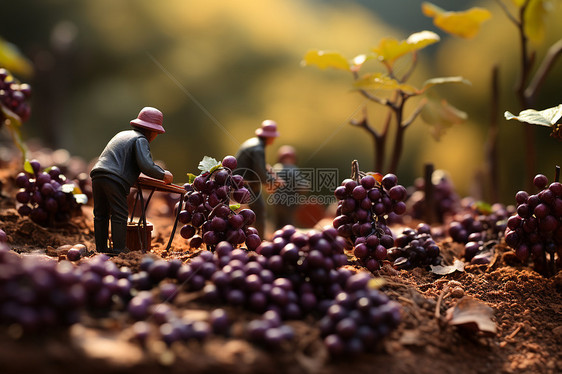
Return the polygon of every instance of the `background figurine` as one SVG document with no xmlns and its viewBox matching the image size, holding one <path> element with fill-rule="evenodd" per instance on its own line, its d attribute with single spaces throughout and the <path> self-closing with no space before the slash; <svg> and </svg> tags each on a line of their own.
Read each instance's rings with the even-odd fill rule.
<svg viewBox="0 0 562 374">
<path fill-rule="evenodd" d="M 141 172 L 151 177 L 171 183 L 173 179 L 173 174 L 155 164 L 150 153 L 149 143 L 165 131 L 162 125 L 164 115 L 158 110 L 151 107 L 145 107 L 140 112 L 137 118 L 130 121 L 133 129 L 119 132 L 109 142 L 99 157 L 91 171 L 94 206 L 94 224 L 96 248 L 98 252 L 102 252 L 110 254 L 118 254 L 126 250 L 126 241 L 128 210 L 127 199 L 131 186 L 136 182 Z M 108 250 L 108 232 L 110 218 L 113 247 L 113 251 Z"/>
<path fill-rule="evenodd" d="M 271 120 L 264 120 L 259 128 L 255 130 L 256 137 L 252 137 L 244 142 L 239 149 L 236 155 L 238 166 L 236 173 L 243 176 L 251 194 L 249 206 L 254 212 L 256 216 L 256 220 L 254 226 L 258 231 L 259 235 L 263 238 L 265 234 L 266 211 L 265 206 L 265 201 L 261 193 L 261 188 L 263 184 L 266 188 L 273 191 L 277 187 L 284 183 L 275 177 L 271 168 L 266 164 L 265 157 L 265 147 L 274 143 L 275 138 L 279 136 L 276 122 Z"/>
<path fill-rule="evenodd" d="M 277 162 L 273 167 L 276 176 L 280 179 L 284 181 L 284 185 L 277 188 L 270 198 L 273 206 L 274 217 L 273 218 L 275 229 L 279 229 L 288 224 L 295 225 L 295 213 L 296 209 L 299 205 L 299 195 L 303 192 L 310 189 L 310 184 L 299 172 L 300 169 L 296 166 L 297 157 L 295 148 L 289 145 L 284 145 L 279 148 L 277 158 Z"/>
</svg>

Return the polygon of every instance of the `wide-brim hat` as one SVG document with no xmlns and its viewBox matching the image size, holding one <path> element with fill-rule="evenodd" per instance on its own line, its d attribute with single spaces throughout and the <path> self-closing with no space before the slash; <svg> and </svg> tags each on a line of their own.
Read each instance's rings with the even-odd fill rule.
<svg viewBox="0 0 562 374">
<path fill-rule="evenodd" d="M 132 126 L 141 128 L 156 132 L 161 134 L 165 132 L 165 131 L 162 125 L 163 121 L 163 114 L 158 109 L 151 107 L 144 107 L 139 113 L 138 117 L 130 121 L 130 123 Z"/>
<path fill-rule="evenodd" d="M 281 134 L 277 131 L 277 125 L 275 121 L 271 120 L 264 120 L 261 125 L 261 127 L 255 130 L 255 134 L 260 137 L 277 137 Z"/>
</svg>

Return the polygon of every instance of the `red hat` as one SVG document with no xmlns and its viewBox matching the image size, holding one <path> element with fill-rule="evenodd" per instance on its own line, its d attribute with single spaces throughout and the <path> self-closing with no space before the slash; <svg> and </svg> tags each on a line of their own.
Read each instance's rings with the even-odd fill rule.
<svg viewBox="0 0 562 374">
<path fill-rule="evenodd" d="M 277 137 L 281 134 L 277 131 L 277 125 L 275 121 L 271 120 L 264 120 L 261 125 L 261 128 L 259 128 L 255 130 L 255 134 L 260 137 Z"/>
<path fill-rule="evenodd" d="M 130 121 L 130 123 L 132 126 L 141 128 L 156 132 L 160 134 L 166 132 L 165 131 L 162 125 L 163 119 L 163 115 L 158 109 L 151 107 L 144 107 L 140 112 L 137 118 Z"/>
</svg>

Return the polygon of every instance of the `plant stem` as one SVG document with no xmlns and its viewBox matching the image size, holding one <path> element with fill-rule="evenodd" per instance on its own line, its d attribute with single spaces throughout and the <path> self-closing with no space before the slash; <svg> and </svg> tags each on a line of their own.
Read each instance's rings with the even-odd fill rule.
<svg viewBox="0 0 562 374">
<path fill-rule="evenodd" d="M 535 55 L 529 56 L 528 47 L 528 39 L 525 33 L 525 13 L 531 0 L 527 0 L 521 7 L 519 13 L 519 18 L 518 27 L 521 50 L 521 69 L 518 83 L 516 87 L 516 94 L 519 100 L 521 110 L 526 109 L 531 105 L 525 94 L 525 87 L 529 78 L 530 72 Z M 526 156 L 526 172 L 527 190 L 533 189 L 532 180 L 536 172 L 535 128 L 532 126 L 524 126 L 523 129 L 525 142 Z"/>
<path fill-rule="evenodd" d="M 499 198 L 499 181 L 498 158 L 498 136 L 499 128 L 498 124 L 499 106 L 499 69 L 497 65 L 495 65 L 492 70 L 491 89 L 492 93 L 491 102 L 490 121 L 485 152 L 487 165 L 486 170 L 488 175 L 489 185 L 489 198 L 491 202 L 497 202 Z"/>
<path fill-rule="evenodd" d="M 432 177 L 434 170 L 434 165 L 431 163 L 427 163 L 424 168 L 424 185 L 425 215 L 425 219 L 428 224 L 432 224 L 435 220 L 435 209 L 434 188 L 433 184 Z"/>
<path fill-rule="evenodd" d="M 386 135 L 386 125 L 384 132 L 380 134 L 372 127 L 369 125 L 367 117 L 367 111 L 364 107 L 363 114 L 363 119 L 360 121 L 351 120 L 350 123 L 351 125 L 363 128 L 371 137 L 375 149 L 374 162 L 375 171 L 381 171 L 384 164 L 385 149 Z M 388 116 L 387 119 L 388 122 Z"/>
<path fill-rule="evenodd" d="M 546 77 L 551 70 L 558 57 L 562 54 L 562 39 L 560 39 L 548 49 L 546 56 L 544 57 L 531 82 L 525 90 L 524 95 L 529 103 L 533 104 L 537 92 L 545 81 Z"/>
</svg>

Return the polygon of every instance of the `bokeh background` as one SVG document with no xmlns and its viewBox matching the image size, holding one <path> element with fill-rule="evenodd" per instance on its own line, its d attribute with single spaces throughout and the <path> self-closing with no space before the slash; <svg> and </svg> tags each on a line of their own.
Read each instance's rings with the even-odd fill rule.
<svg viewBox="0 0 562 374">
<path fill-rule="evenodd" d="M 450 128 L 438 143 L 431 137 L 429 125 L 418 119 L 406 133 L 404 154 L 397 173 L 401 184 L 408 186 L 423 173 L 423 165 L 431 161 L 437 169 L 447 169 L 460 195 L 479 197 L 481 180 L 476 177 L 485 166 L 484 150 L 490 121 L 492 66 L 497 65 L 500 71 L 499 134 L 500 173 L 499 178 L 500 202 L 511 203 L 515 192 L 525 186 L 523 123 L 503 120 L 503 110 L 520 111 L 513 90 L 520 66 L 518 34 L 495 1 L 432 2 L 448 10 L 463 10 L 476 5 L 490 10 L 493 18 L 484 23 L 477 37 L 467 40 L 446 35 L 421 13 L 421 1 L 315 0 L 163 0 L 19 0 L 4 3 L 0 37 L 16 45 L 34 66 L 34 75 L 17 77 L 33 86 L 32 117 L 22 128 L 24 139 L 38 139 L 52 149 L 62 148 L 87 160 L 95 158 L 115 133 L 126 128 L 142 107 L 151 105 L 163 111 L 166 133 L 151 144 L 153 158 L 163 160 L 179 184 L 187 179 L 186 172 L 197 172 L 197 164 L 206 155 L 219 159 L 235 152 L 265 118 L 277 120 L 282 135 L 268 150 L 267 161 L 274 164 L 277 148 L 286 143 L 296 147 L 300 166 L 310 168 L 338 168 L 341 180 L 349 175 L 351 161 L 356 158 L 364 172 L 373 169 L 373 147 L 365 132 L 348 124 L 350 118 L 360 119 L 363 106 L 367 105 L 372 124 L 382 123 L 386 111 L 351 90 L 352 77 L 349 73 L 300 66 L 302 58 L 309 49 L 337 50 L 350 58 L 369 51 L 384 37 L 403 39 L 415 31 L 430 30 L 440 34 L 442 41 L 420 51 L 418 67 L 409 82 L 416 85 L 431 77 L 460 75 L 472 82 L 472 86 L 452 85 L 437 87 L 434 91 L 470 116 L 466 122 Z M 562 144 L 550 137 L 548 128 L 536 128 L 538 154 L 537 171 L 552 177 Z M 561 104 L 562 61 L 558 61 L 537 99 L 535 109 L 543 109 Z M 537 61 L 562 34 L 560 1 L 551 1 L 552 8 L 545 18 L 546 32 L 542 43 L 530 45 L 537 50 Z"/>
</svg>

